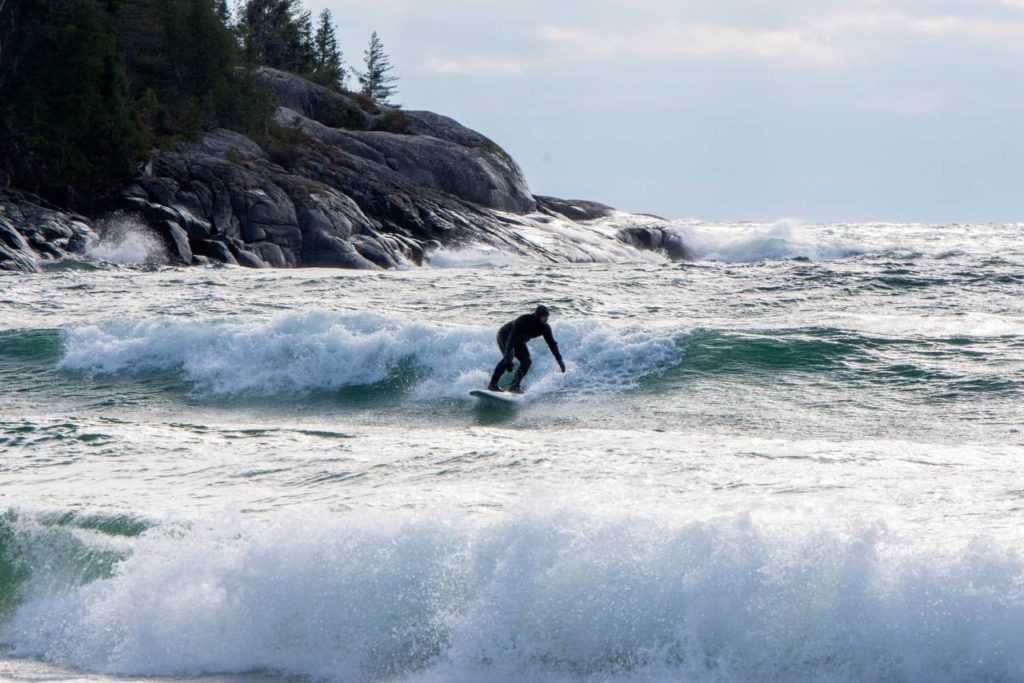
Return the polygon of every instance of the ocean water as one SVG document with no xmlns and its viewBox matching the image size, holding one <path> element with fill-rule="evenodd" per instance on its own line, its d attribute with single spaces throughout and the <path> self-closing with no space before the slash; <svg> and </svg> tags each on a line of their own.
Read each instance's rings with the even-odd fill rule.
<svg viewBox="0 0 1024 683">
<path fill-rule="evenodd" d="M 124 240 L 97 245 L 89 260 L 54 264 L 36 276 L 0 273 L 0 678 L 30 681 L 151 679 L 245 681 L 709 681 L 1024 682 L 1024 225 L 723 225 L 681 221 L 677 226 L 701 260 L 681 265 L 650 256 L 574 265 L 535 263 L 481 247 L 435 254 L 430 267 L 383 273 L 166 267 L 147 240 L 126 229 Z M 477 405 L 466 393 L 484 384 L 497 359 L 496 328 L 539 302 L 547 303 L 569 370 L 562 376 L 539 339 L 525 403 L 514 410 Z"/>
</svg>

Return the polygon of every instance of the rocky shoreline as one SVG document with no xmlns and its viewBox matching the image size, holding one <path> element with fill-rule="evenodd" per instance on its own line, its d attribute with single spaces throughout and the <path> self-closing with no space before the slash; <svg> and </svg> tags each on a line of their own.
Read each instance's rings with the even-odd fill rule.
<svg viewBox="0 0 1024 683">
<path fill-rule="evenodd" d="M 382 269 L 421 263 L 433 249 L 485 244 L 504 253 L 556 262 L 581 262 L 623 259 L 634 249 L 660 251 L 673 260 L 689 260 L 690 252 L 665 221 L 653 217 L 625 215 L 599 203 L 533 196 L 518 164 L 494 142 L 449 118 L 430 112 L 392 109 L 334 92 L 284 72 L 263 68 L 256 75 L 280 100 L 275 122 L 288 134 L 289 144 L 267 149 L 241 134 L 222 129 L 211 130 L 199 141 L 178 144 L 174 149 L 153 151 L 133 183 L 110 196 L 103 204 L 104 213 L 120 211 L 138 215 L 164 242 L 173 262 L 187 265 L 220 262 L 249 267 L 327 267 Z M 102 231 L 90 218 L 66 212 L 33 195 L 9 189 L 0 192 L 0 269 L 34 271 L 44 261 L 83 253 Z"/>
</svg>

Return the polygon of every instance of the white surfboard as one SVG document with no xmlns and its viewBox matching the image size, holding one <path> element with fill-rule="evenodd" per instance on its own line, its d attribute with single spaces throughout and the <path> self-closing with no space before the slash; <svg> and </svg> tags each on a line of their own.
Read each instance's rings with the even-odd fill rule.
<svg viewBox="0 0 1024 683">
<path fill-rule="evenodd" d="M 504 406 L 512 406 L 520 404 L 523 399 L 523 395 L 506 392 L 496 392 L 484 389 L 470 391 L 469 395 L 486 404 Z"/>
</svg>

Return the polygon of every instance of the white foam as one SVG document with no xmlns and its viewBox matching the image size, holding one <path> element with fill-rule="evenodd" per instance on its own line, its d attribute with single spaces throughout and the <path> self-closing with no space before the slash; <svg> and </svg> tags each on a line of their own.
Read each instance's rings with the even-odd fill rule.
<svg viewBox="0 0 1024 683">
<path fill-rule="evenodd" d="M 862 333 L 892 336 L 943 338 L 954 337 L 984 338 L 989 337 L 1024 336 L 1024 316 L 1007 314 L 994 314 L 978 312 L 966 312 L 961 315 L 922 315 L 909 312 L 898 315 L 849 313 L 845 314 L 830 314 L 835 317 L 831 324 L 844 329 L 852 329 Z"/>
<path fill-rule="evenodd" d="M 839 259 L 870 252 L 867 246 L 854 242 L 837 234 L 834 228 L 822 226 L 814 228 L 806 227 L 791 219 L 785 219 L 770 225 L 742 225 L 676 224 L 676 230 L 698 259 L 705 260 L 741 263 L 783 259 L 804 258 L 816 261 Z"/>
<path fill-rule="evenodd" d="M 427 265 L 436 268 L 493 268 L 525 265 L 527 261 L 512 254 L 500 251 L 493 247 L 485 246 L 474 246 L 457 249 L 439 249 L 428 254 L 427 259 Z"/>
<path fill-rule="evenodd" d="M 29 586 L 27 598 L 0 635 L 14 653 L 92 670 L 129 675 L 185 675 L 263 670 L 340 681 L 564 681 L 935 681 L 1020 680 L 1024 673 L 1024 556 L 983 542 L 945 551 L 888 535 L 883 525 L 798 531 L 767 528 L 744 516 L 696 523 L 625 516 L 602 517 L 567 509 L 515 514 L 490 522 L 453 522 L 437 515 L 345 515 L 305 513 L 258 522 L 233 520 L 148 532 L 110 577 L 82 585 L 39 579 Z"/>
<path fill-rule="evenodd" d="M 124 213 L 118 213 L 98 223 L 97 227 L 100 233 L 100 239 L 88 248 L 87 255 L 96 260 L 119 265 L 156 265 L 166 263 L 167 259 L 166 249 L 159 238 L 136 216 Z"/>
<path fill-rule="evenodd" d="M 179 370 L 200 396 L 284 395 L 375 384 L 396 376 L 403 366 L 411 366 L 419 378 L 413 391 L 420 397 L 446 396 L 464 398 L 469 390 L 484 386 L 500 356 L 496 340 L 497 326 L 487 327 L 439 324 L 364 314 L 338 314 L 319 309 L 264 318 L 194 320 L 166 317 L 141 320 L 121 320 L 63 329 L 63 368 L 91 373 L 130 373 L 148 370 Z M 554 323 L 555 333 L 564 351 L 569 373 L 562 377 L 541 340 L 532 343 L 536 362 L 529 381 L 535 394 L 569 387 L 578 391 L 614 391 L 681 360 L 679 343 L 685 336 L 680 330 L 643 328 L 571 320 Z"/>
<path fill-rule="evenodd" d="M 538 259 L 537 249 L 574 263 L 624 263 L 643 262 L 664 263 L 668 261 L 662 254 L 636 249 L 618 238 L 619 232 L 626 227 L 644 226 L 657 221 L 648 217 L 619 213 L 612 217 L 580 223 L 560 217 L 538 214 L 523 216 L 512 214 L 502 214 L 503 220 L 514 233 L 514 242 L 524 243 L 533 247 L 519 257 L 535 263 Z M 502 249 L 516 250 L 511 245 Z"/>
</svg>

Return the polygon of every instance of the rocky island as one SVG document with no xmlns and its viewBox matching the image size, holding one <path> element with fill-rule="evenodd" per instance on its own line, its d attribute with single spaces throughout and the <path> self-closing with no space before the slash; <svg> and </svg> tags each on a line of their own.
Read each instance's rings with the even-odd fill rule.
<svg viewBox="0 0 1024 683">
<path fill-rule="evenodd" d="M 101 237 L 105 217 L 125 212 L 162 239 L 171 262 L 182 264 L 226 263 L 249 267 L 327 267 L 385 269 L 407 264 L 421 264 L 433 249 L 480 245 L 514 255 L 560 262 L 618 260 L 635 257 L 635 249 L 660 251 L 672 259 L 688 259 L 691 253 L 664 220 L 624 214 L 600 203 L 533 196 L 518 164 L 497 143 L 443 115 L 388 106 L 361 95 L 327 87 L 281 69 L 259 66 L 246 70 L 246 86 L 274 99 L 268 115 L 277 134 L 263 140 L 215 124 L 152 148 L 133 170 L 76 211 L 75 202 L 44 197 L 17 186 L 18 149 L 8 140 L 0 162 L 0 269 L 32 271 L 45 261 L 83 253 Z M 73 183 L 59 197 L 75 195 Z"/>
</svg>

